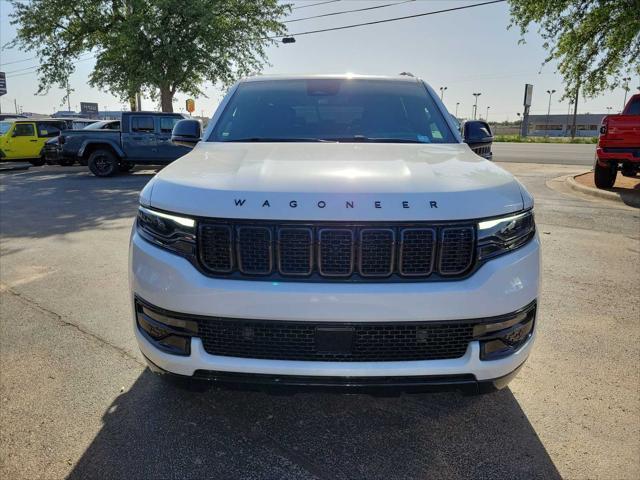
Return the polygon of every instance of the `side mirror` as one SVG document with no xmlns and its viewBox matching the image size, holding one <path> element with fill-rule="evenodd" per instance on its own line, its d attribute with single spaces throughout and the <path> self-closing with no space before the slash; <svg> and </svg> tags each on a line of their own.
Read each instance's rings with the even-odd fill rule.
<svg viewBox="0 0 640 480">
<path fill-rule="evenodd" d="M 200 141 L 201 135 L 201 126 L 199 121 L 191 119 L 185 119 L 177 122 L 173 128 L 171 138 L 172 143 L 178 145 L 192 148 Z"/>
<path fill-rule="evenodd" d="M 493 142 L 493 135 L 490 126 L 486 121 L 466 121 L 463 126 L 463 139 L 475 153 L 487 159 L 491 159 L 492 157 L 491 146 Z"/>
</svg>

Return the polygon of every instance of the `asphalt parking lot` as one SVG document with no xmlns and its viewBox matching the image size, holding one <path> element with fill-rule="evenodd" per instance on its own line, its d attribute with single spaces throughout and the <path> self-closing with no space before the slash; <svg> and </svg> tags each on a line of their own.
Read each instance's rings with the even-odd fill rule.
<svg viewBox="0 0 640 480">
<path fill-rule="evenodd" d="M 515 163 L 501 163 L 524 183 L 535 196 L 537 221 L 543 244 L 543 274 L 538 337 L 533 354 L 507 390 L 477 398 L 454 393 L 385 398 L 308 393 L 291 396 L 272 396 L 255 392 L 212 391 L 202 394 L 177 391 L 147 371 L 133 339 L 128 300 L 127 245 L 139 191 L 155 172 L 138 169 L 132 174 L 108 179 L 93 178 L 83 167 L 44 167 L 0 176 L 0 477 L 5 478 L 319 478 L 326 479 L 379 478 L 576 478 L 637 479 L 640 473 L 640 211 L 621 204 L 571 194 L 554 178 L 586 170 L 584 166 L 521 162 L 515 157 Z"/>
</svg>

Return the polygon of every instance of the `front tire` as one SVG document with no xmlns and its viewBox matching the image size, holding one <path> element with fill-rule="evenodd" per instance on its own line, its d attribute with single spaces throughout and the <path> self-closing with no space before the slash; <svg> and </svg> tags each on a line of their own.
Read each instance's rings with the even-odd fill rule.
<svg viewBox="0 0 640 480">
<path fill-rule="evenodd" d="M 113 175 L 118 172 L 119 166 L 118 158 L 109 150 L 100 149 L 91 153 L 88 160 L 88 165 L 89 169 L 95 176 L 102 177 L 108 177 Z"/>
<path fill-rule="evenodd" d="M 45 158 L 43 157 L 38 157 L 40 158 L 28 160 L 30 161 L 28 162 L 30 163 L 34 166 L 38 167 L 39 166 L 43 166 L 46 162 Z"/>
<path fill-rule="evenodd" d="M 615 182 L 617 174 L 617 163 L 610 162 L 603 166 L 597 161 L 596 161 L 594 169 L 594 178 L 595 184 L 598 188 L 603 189 L 607 189 L 612 188 Z"/>
</svg>

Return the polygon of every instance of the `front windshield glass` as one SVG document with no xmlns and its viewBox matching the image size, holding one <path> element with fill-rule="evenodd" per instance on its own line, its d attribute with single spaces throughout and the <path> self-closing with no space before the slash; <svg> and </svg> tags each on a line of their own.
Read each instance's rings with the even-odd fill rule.
<svg viewBox="0 0 640 480">
<path fill-rule="evenodd" d="M 0 122 L 0 135 L 3 135 L 7 133 L 11 127 L 12 123 L 13 122 Z"/>
<path fill-rule="evenodd" d="M 298 79 L 253 81 L 240 84 L 219 120 L 208 141 L 221 142 L 335 141 L 346 142 L 426 143 L 458 143 L 448 125 L 423 84 L 417 81 L 399 81 L 364 79 Z"/>
</svg>

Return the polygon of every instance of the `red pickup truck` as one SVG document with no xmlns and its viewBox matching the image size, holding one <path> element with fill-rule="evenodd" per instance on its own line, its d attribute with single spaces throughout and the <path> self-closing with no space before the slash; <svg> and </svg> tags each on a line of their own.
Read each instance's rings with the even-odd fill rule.
<svg viewBox="0 0 640 480">
<path fill-rule="evenodd" d="M 635 94 L 630 99 L 621 114 L 605 116 L 602 121 L 599 138 L 596 150 L 596 159 L 594 171 L 595 183 L 598 188 L 610 188 L 614 185 L 618 170 L 622 171 L 622 175 L 632 177 L 637 175 L 640 170 L 640 94 Z"/>
</svg>

